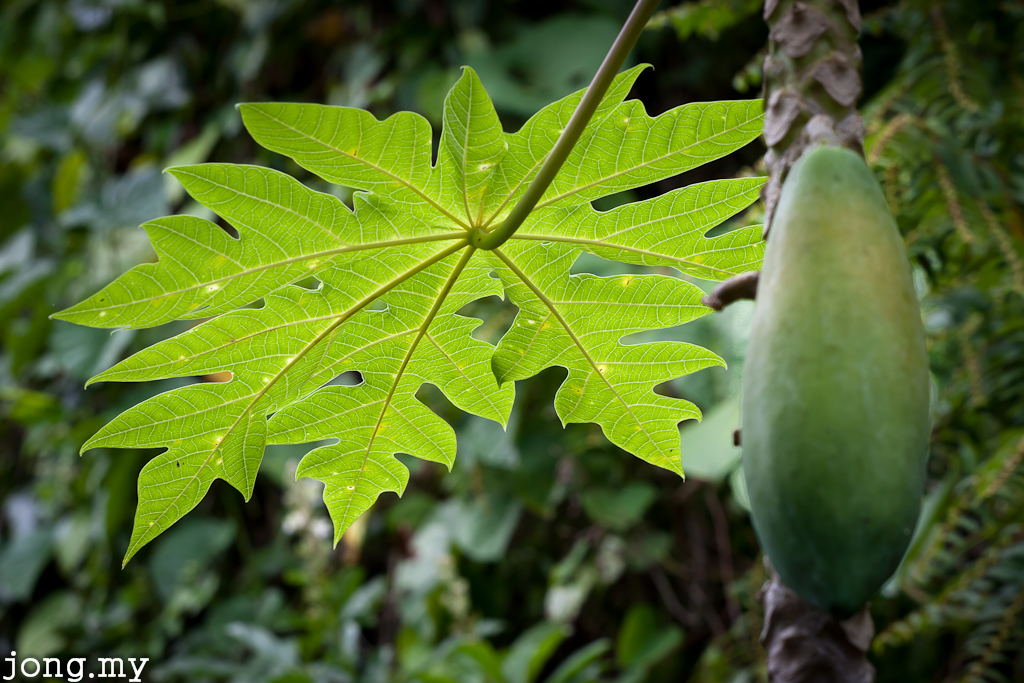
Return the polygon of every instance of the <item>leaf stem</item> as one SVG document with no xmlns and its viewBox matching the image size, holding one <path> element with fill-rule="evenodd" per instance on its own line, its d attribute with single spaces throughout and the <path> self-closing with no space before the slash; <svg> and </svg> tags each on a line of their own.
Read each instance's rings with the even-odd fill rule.
<svg viewBox="0 0 1024 683">
<path fill-rule="evenodd" d="M 636 247 L 608 242 L 602 239 L 581 238 L 570 236 L 543 234 L 517 234 L 510 237 L 515 239 L 548 242 L 559 242 L 618 250 L 670 261 L 694 268 L 720 273 L 729 277 L 737 274 L 734 270 L 728 270 L 686 259 Z M 700 276 L 704 279 L 713 280 L 716 278 Z"/>
<path fill-rule="evenodd" d="M 202 281 L 192 285 L 150 296 L 132 299 L 125 303 L 84 309 L 76 307 L 74 311 L 69 309 L 50 315 L 52 319 L 65 320 L 70 318 L 64 315 L 70 311 L 78 315 L 104 310 L 123 308 L 141 303 L 151 302 L 231 281 L 250 275 L 314 259 L 325 259 L 345 253 L 448 240 L 465 240 L 465 231 L 434 234 L 352 245 L 346 244 L 340 247 L 300 255 L 240 270 L 218 278 Z M 129 323 L 128 329 L 140 329 L 141 327 L 134 327 Z M 87 386 L 96 381 L 95 377 L 88 381 Z M 315 269 L 311 267 L 309 274 L 315 274 Z M 252 303 L 248 299 L 243 303 Z"/>
<path fill-rule="evenodd" d="M 476 228 L 470 232 L 470 243 L 475 247 L 486 250 L 494 250 L 510 238 L 534 209 L 562 166 L 587 125 L 658 4 L 659 0 L 638 0 L 630 15 L 583 96 L 579 104 L 541 167 L 507 218 L 491 231 Z"/>
</svg>

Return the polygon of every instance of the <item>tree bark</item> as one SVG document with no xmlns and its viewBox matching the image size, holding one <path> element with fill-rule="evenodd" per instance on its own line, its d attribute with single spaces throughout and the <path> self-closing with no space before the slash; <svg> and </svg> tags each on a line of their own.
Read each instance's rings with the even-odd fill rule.
<svg viewBox="0 0 1024 683">
<path fill-rule="evenodd" d="M 768 149 L 765 159 L 769 180 L 762 193 L 766 206 L 765 233 L 767 237 L 783 183 L 792 166 L 808 148 L 821 144 L 848 148 L 863 156 L 864 123 L 855 106 L 862 89 L 861 72 L 862 56 L 857 40 L 861 23 L 857 0 L 765 0 L 764 17 L 770 29 L 768 53 L 763 64 L 765 96 L 764 136 Z"/>
<path fill-rule="evenodd" d="M 787 174 L 804 152 L 820 144 L 848 148 L 863 156 L 864 123 L 855 106 L 862 91 L 861 69 L 862 55 L 857 41 L 861 23 L 858 0 L 765 0 L 764 17 L 769 27 L 769 49 L 763 64 L 765 109 L 764 135 L 768 150 L 764 159 L 770 177 L 762 192 L 766 209 L 764 235 L 768 239 L 772 218 Z M 766 559 L 772 579 L 762 592 L 766 615 L 760 640 L 766 651 L 770 683 L 874 683 L 875 672 L 866 655 L 875 631 L 867 609 L 843 622 L 807 603 L 783 584 Z"/>
</svg>

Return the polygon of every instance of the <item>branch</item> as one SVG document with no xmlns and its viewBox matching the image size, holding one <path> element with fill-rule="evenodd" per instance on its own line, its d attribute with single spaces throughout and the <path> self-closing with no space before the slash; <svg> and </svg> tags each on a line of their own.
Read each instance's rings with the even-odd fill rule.
<svg viewBox="0 0 1024 683">
<path fill-rule="evenodd" d="M 731 623 L 740 618 L 740 608 L 734 596 L 730 594 L 729 587 L 733 582 L 735 573 L 733 567 L 728 521 L 724 510 L 713 487 L 705 487 L 705 498 L 712 520 L 716 541 L 719 566 L 719 572 L 728 615 Z"/>
<path fill-rule="evenodd" d="M 754 300 L 756 296 L 760 271 L 750 271 L 733 277 L 721 283 L 709 294 L 702 298 L 702 303 L 716 311 L 720 311 L 730 304 L 742 299 Z"/>
<path fill-rule="evenodd" d="M 660 566 L 656 566 L 650 570 L 650 575 L 659 594 L 668 612 L 685 627 L 693 628 L 699 625 L 700 621 L 696 616 L 684 607 L 672 588 L 664 572 Z"/>
<path fill-rule="evenodd" d="M 485 250 L 496 249 L 509 239 L 531 213 L 558 172 L 586 127 L 628 55 L 632 49 L 658 4 L 659 0 L 638 0 L 634 8 L 571 117 L 540 169 L 506 219 L 490 231 L 478 227 L 471 231 L 470 238 L 472 245 Z"/>
</svg>

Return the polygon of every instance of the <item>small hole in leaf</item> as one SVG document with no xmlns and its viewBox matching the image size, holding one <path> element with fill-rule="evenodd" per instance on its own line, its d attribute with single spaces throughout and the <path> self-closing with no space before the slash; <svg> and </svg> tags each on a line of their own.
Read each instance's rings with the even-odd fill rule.
<svg viewBox="0 0 1024 683">
<path fill-rule="evenodd" d="M 350 370 L 339 375 L 325 384 L 324 386 L 338 386 L 351 387 L 361 385 L 364 381 L 362 376 L 358 371 Z"/>
<path fill-rule="evenodd" d="M 293 283 L 294 285 L 309 291 L 319 291 L 322 285 L 322 281 L 315 277 L 308 277 Z"/>
<path fill-rule="evenodd" d="M 233 376 L 231 371 L 221 371 L 204 375 L 202 378 L 205 382 L 214 383 L 225 383 L 231 381 Z"/>
</svg>

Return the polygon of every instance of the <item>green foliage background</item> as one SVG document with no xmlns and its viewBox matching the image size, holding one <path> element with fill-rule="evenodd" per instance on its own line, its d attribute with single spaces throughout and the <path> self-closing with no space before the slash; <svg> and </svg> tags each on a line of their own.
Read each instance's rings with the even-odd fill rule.
<svg viewBox="0 0 1024 683">
<path fill-rule="evenodd" d="M 241 130 L 236 101 L 304 101 L 367 107 L 380 117 L 401 109 L 420 111 L 438 128 L 443 97 L 465 63 L 476 68 L 510 130 L 543 105 L 585 85 L 631 5 L 625 2 L 402 2 L 14 0 L 0 9 L 0 444 L 0 645 L 25 655 L 150 657 L 153 681 L 575 681 L 763 681 L 756 593 L 764 578 L 732 446 L 749 304 L 692 323 L 672 337 L 706 345 L 731 365 L 695 373 L 667 388 L 703 408 L 705 422 L 682 429 L 686 482 L 618 452 L 592 424 L 560 428 L 551 401 L 563 374 L 551 370 L 521 385 L 509 430 L 461 416 L 435 391 L 422 396 L 458 429 L 459 460 L 454 470 L 415 461 L 405 497 L 385 496 L 331 551 L 331 529 L 317 484 L 291 476 L 302 449 L 272 448 L 250 505 L 221 481 L 192 514 L 150 545 L 123 571 L 118 567 L 131 532 L 136 477 L 151 453 L 97 450 L 78 458 L 80 445 L 122 409 L 173 384 L 83 386 L 86 378 L 185 326 L 113 334 L 49 320 L 50 314 L 89 295 L 131 266 L 154 257 L 139 223 L 170 212 L 195 211 L 164 167 L 212 160 L 254 163 L 284 170 L 321 191 L 330 188 L 284 158 L 262 150 Z M 864 4 L 868 154 L 905 234 L 926 317 L 935 387 L 935 426 L 926 511 L 909 558 L 873 607 L 880 681 L 1019 680 L 1024 677 L 1024 530 L 1024 375 L 1024 158 L 1019 154 L 1024 128 L 1024 4 L 907 1 Z M 642 39 L 634 59 L 655 64 L 633 90 L 653 115 L 686 101 L 756 96 L 765 32 L 756 1 L 702 0 L 665 11 Z M 707 178 L 760 174 L 755 145 L 722 161 L 651 189 L 655 193 Z M 514 310 L 483 304 L 479 314 L 496 334 L 507 327 Z M 619 267 L 596 259 L 579 266 L 607 275 Z M 604 202 L 601 208 L 650 195 L 634 192 Z M 754 209 L 733 225 L 757 223 Z"/>
</svg>

